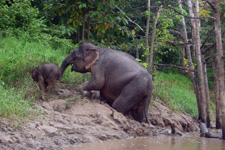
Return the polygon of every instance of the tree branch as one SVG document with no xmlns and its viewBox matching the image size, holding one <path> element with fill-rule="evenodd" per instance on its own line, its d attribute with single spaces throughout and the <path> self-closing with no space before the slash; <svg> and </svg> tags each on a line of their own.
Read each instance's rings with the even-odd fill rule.
<svg viewBox="0 0 225 150">
<path fill-rule="evenodd" d="M 203 55 L 205 53 L 216 45 L 216 42 L 214 42 L 214 43 L 209 46 L 209 47 L 204 50 L 202 50 Z M 223 37 L 225 34 L 225 27 L 224 30 L 222 34 Z M 223 42 L 223 41 L 222 40 L 222 42 Z"/>
<path fill-rule="evenodd" d="M 119 8 L 118 6 L 114 5 L 122 14 L 124 14 L 127 19 L 132 23 L 139 27 L 141 30 L 142 31 L 145 33 L 141 26 L 139 25 L 126 15 L 124 11 Z"/>
<path fill-rule="evenodd" d="M 179 66 L 168 64 L 153 64 L 159 66 L 169 67 L 181 69 L 186 70 L 193 72 L 196 72 L 196 70 L 193 70 L 185 67 Z"/>
<path fill-rule="evenodd" d="M 207 37 L 204 41 L 202 45 L 201 44 L 201 49 L 203 49 L 206 43 L 211 36 L 214 30 L 214 26 L 210 31 Z"/>
<path fill-rule="evenodd" d="M 177 43 L 170 41 L 166 41 L 166 43 L 171 44 L 174 46 L 180 46 L 187 45 L 191 45 L 192 43 L 191 42 L 185 43 Z"/>
<path fill-rule="evenodd" d="M 198 19 L 209 18 L 215 20 L 216 20 L 216 18 L 211 16 L 195 17 L 193 17 L 185 15 L 179 12 L 172 7 L 168 5 L 165 5 L 169 8 L 172 9 L 177 13 L 180 15 L 181 15 L 187 18 L 194 19 Z"/>
<path fill-rule="evenodd" d="M 211 1 L 207 0 L 204 1 L 207 2 L 213 10 L 215 12 L 217 12 L 216 8 L 215 8 L 213 3 Z"/>
</svg>

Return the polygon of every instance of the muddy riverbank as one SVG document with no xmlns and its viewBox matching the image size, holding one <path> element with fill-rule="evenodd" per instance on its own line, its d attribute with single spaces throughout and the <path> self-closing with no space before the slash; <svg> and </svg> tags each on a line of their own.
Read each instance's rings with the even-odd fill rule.
<svg viewBox="0 0 225 150">
<path fill-rule="evenodd" d="M 0 118 L 0 149 L 11 149 L 20 150 L 24 149 L 28 150 L 30 149 L 59 150 L 66 146 L 71 146 L 85 143 L 103 141 L 117 139 L 122 139 L 147 136 L 168 135 L 168 136 L 172 134 L 176 136 L 181 136 L 188 132 L 194 132 L 199 130 L 197 121 L 187 114 L 182 112 L 176 113 L 165 106 L 161 101 L 154 99 L 149 109 L 149 112 L 151 124 L 141 123 L 135 121 L 128 116 L 125 116 L 119 113 L 106 104 L 100 102 L 96 100 L 90 100 L 86 98 L 82 98 L 77 91 L 67 90 L 67 96 L 63 97 L 54 97 L 49 99 L 49 101 L 45 101 L 37 100 L 35 104 L 39 109 L 42 112 L 40 116 L 33 119 L 26 123 L 15 128 L 9 120 Z"/>
</svg>

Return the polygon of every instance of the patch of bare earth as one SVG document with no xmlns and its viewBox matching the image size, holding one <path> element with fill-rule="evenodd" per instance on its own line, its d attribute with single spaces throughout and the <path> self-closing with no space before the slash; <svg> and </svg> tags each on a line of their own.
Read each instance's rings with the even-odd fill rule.
<svg viewBox="0 0 225 150">
<path fill-rule="evenodd" d="M 119 113 L 106 104 L 100 102 L 96 100 L 95 101 L 89 100 L 85 98 L 81 98 L 78 92 L 72 91 L 72 94 L 67 95 L 75 95 L 75 97 L 53 99 L 48 101 L 39 101 L 35 104 L 41 109 L 42 115 L 37 119 L 32 120 L 25 124 L 14 128 L 7 119 L 0 118 L 0 149 L 31 150 L 37 149 L 44 150 L 58 150 L 63 149 L 64 146 L 76 145 L 82 143 L 101 141 L 112 139 L 121 139 L 142 136 L 154 136 L 163 134 L 170 135 L 172 131 L 176 135 L 181 135 L 185 132 L 199 131 L 197 122 L 189 115 L 185 113 L 180 113 L 178 114 L 172 111 L 159 101 L 157 100 L 153 100 L 153 105 L 150 106 L 149 111 L 151 124 L 141 123 L 135 121 L 128 116 L 125 116 Z M 81 100 L 74 101 L 78 99 Z"/>
</svg>

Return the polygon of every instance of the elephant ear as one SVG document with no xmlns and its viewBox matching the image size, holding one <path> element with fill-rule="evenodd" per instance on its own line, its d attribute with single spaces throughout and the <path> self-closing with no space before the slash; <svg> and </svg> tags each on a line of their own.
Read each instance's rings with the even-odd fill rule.
<svg viewBox="0 0 225 150">
<path fill-rule="evenodd" d="M 35 69 L 32 69 L 32 76 L 33 80 L 37 81 L 38 72 L 37 68 L 33 68 Z"/>
<path fill-rule="evenodd" d="M 95 50 L 87 50 L 89 51 L 85 54 L 84 61 L 85 69 L 89 69 L 99 58 L 99 51 Z"/>
</svg>

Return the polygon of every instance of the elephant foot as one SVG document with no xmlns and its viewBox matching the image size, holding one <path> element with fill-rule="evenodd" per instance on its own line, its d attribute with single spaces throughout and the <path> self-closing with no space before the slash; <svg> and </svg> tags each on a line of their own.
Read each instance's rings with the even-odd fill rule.
<svg viewBox="0 0 225 150">
<path fill-rule="evenodd" d="M 47 101 L 48 100 L 47 95 L 48 94 L 42 94 L 41 96 L 41 100 Z"/>
</svg>

